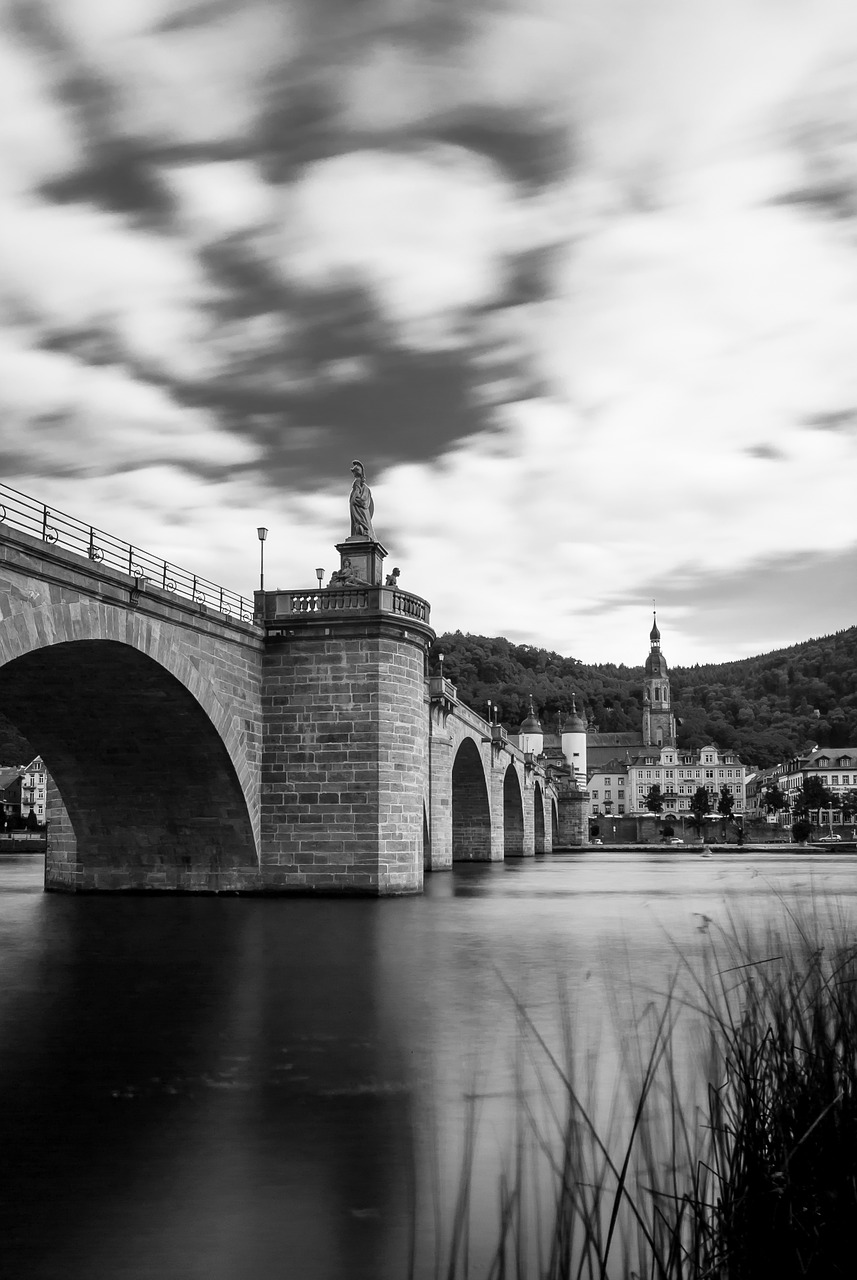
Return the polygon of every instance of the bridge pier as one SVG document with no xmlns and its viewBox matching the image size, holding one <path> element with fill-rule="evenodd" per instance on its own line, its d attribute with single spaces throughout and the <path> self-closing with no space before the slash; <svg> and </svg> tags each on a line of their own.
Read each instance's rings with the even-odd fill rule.
<svg viewBox="0 0 857 1280">
<path fill-rule="evenodd" d="M 559 791 L 558 802 L 558 827 L 554 848 L 578 847 L 588 843 L 588 802 L 590 798 L 589 792 L 578 788 L 575 782 L 565 783 Z"/>
<path fill-rule="evenodd" d="M 453 859 L 453 833 L 451 779 L 452 775 L 453 743 L 451 737 L 438 722 L 433 711 L 429 746 L 430 756 L 429 812 L 430 832 L 430 844 L 424 864 L 426 871 L 451 870 Z"/>
<path fill-rule="evenodd" d="M 310 593 L 270 592 L 256 596 L 266 633 L 262 666 L 261 867 L 263 880 L 270 889 L 387 895 L 420 892 L 423 884 L 424 806 L 428 789 L 428 714 L 426 702 L 426 654 L 433 638 L 424 601 L 379 587 Z M 398 610 L 403 600 L 410 602 L 408 614 Z"/>
</svg>

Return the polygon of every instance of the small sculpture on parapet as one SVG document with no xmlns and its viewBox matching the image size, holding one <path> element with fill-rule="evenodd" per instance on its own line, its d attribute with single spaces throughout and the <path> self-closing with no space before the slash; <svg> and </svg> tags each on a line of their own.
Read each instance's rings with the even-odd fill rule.
<svg viewBox="0 0 857 1280">
<path fill-rule="evenodd" d="M 350 559 L 343 559 L 342 565 L 341 569 L 333 572 L 328 585 L 328 589 L 356 585 L 368 585 L 357 573 L 353 568 Z"/>
<path fill-rule="evenodd" d="M 351 536 L 375 540 L 372 518 L 374 514 L 374 503 L 371 490 L 366 482 L 363 464 L 358 460 L 353 460 L 351 470 L 354 478 L 349 499 L 349 505 L 351 525 Z"/>
<path fill-rule="evenodd" d="M 384 586 L 398 589 L 398 579 L 400 575 L 400 569 L 396 566 L 390 574 L 386 576 L 385 582 Z"/>
</svg>

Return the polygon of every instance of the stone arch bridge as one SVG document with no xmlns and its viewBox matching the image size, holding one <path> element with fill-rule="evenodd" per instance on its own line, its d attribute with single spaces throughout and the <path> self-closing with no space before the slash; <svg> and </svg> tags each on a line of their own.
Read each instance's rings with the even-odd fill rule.
<svg viewBox="0 0 857 1280">
<path fill-rule="evenodd" d="M 52 779 L 46 887 L 70 891 L 321 892 L 387 894 L 420 892 L 424 871 L 448 868 L 454 860 L 496 860 L 551 851 L 557 824 L 557 792 L 542 770 L 494 727 L 458 702 L 453 685 L 426 672 L 432 634 L 427 602 L 394 588 L 363 585 L 340 590 L 256 592 L 252 613 L 226 608 L 222 594 L 194 590 L 184 597 L 155 577 L 119 568 L 0 522 L 0 711 L 43 758 Z"/>
</svg>

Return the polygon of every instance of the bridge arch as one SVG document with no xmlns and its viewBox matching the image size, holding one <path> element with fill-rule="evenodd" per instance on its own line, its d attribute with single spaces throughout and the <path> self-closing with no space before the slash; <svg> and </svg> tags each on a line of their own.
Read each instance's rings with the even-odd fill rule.
<svg viewBox="0 0 857 1280">
<path fill-rule="evenodd" d="M 94 602 L 76 610 L 63 603 L 37 613 L 27 628 L 14 625 L 15 618 L 0 623 L 0 703 L 6 716 L 43 757 L 64 806 L 53 826 L 60 849 L 53 888 L 118 888 L 229 889 L 232 875 L 258 874 L 259 860 L 254 820 L 259 811 L 235 709 L 226 710 L 216 691 L 215 663 L 193 659 L 168 626 Z"/>
<path fill-rule="evenodd" d="M 523 797 L 520 783 L 514 763 L 510 763 L 506 769 L 503 781 L 503 819 L 504 857 L 520 857 L 524 855 L 524 816 Z"/>
<path fill-rule="evenodd" d="M 544 795 L 540 785 L 537 780 L 534 785 L 533 803 L 534 807 L 534 849 L 536 854 L 542 854 L 547 851 L 545 822 L 545 814 Z"/>
<path fill-rule="evenodd" d="M 457 748 L 452 768 L 452 860 L 491 860 L 491 816 L 488 790 L 483 763 L 479 750 L 472 738 L 466 736 Z"/>
</svg>

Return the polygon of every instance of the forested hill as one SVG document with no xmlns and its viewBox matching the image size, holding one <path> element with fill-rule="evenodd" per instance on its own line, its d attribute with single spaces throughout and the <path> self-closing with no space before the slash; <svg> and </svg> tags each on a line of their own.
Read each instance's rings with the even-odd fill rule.
<svg viewBox="0 0 857 1280">
<path fill-rule="evenodd" d="M 698 747 L 714 740 L 720 747 L 736 749 L 746 764 L 769 765 L 795 754 L 812 742 L 828 746 L 857 745 L 857 627 L 755 657 L 727 663 L 670 669 L 674 712 L 681 722 L 678 732 L 679 745 Z M 557 715 L 570 707 L 573 694 L 581 711 L 603 731 L 637 730 L 642 722 L 643 668 L 609 664 L 590 665 L 532 646 L 513 644 L 503 638 L 489 638 L 455 632 L 438 637 L 432 652 L 432 668 L 435 672 L 438 651 L 444 653 L 444 674 L 456 684 L 463 702 L 485 715 L 488 699 L 499 705 L 501 720 L 514 733 L 527 711 L 530 693 L 546 730 L 556 730 Z"/>
</svg>

